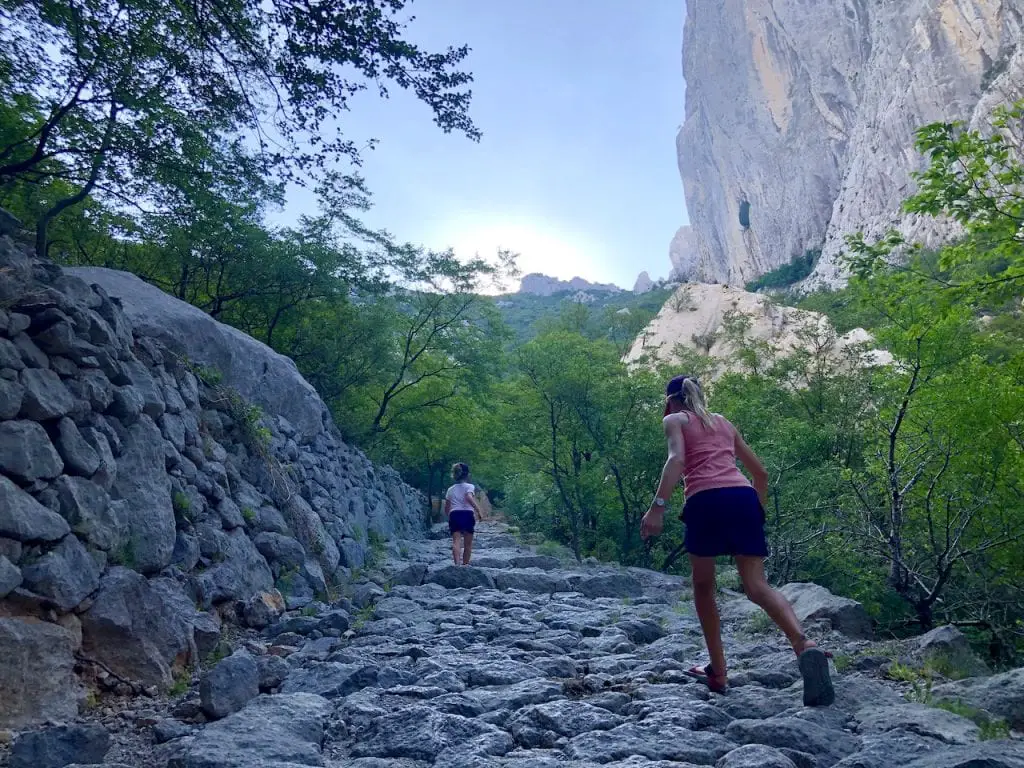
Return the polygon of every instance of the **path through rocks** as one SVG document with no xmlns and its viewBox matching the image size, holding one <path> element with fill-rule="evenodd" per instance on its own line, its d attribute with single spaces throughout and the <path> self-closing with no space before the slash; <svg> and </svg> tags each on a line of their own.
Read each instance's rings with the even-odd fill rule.
<svg viewBox="0 0 1024 768">
<path fill-rule="evenodd" d="M 725 697 L 710 693 L 682 672 L 706 658 L 685 580 L 648 571 L 596 565 L 570 567 L 521 545 L 501 524 L 482 525 L 473 566 L 454 568 L 446 539 L 396 543 L 376 582 L 366 579 L 330 605 L 317 603 L 279 618 L 262 632 L 249 631 L 233 638 L 233 654 L 203 672 L 191 690 L 164 703 L 137 700 L 118 707 L 99 707 L 85 728 L 110 731 L 107 765 L 183 768 L 297 768 L 307 766 L 370 768 L 545 768 L 559 766 L 645 768 L 716 765 L 720 768 L 884 768 L 1024 768 L 1024 742 L 1007 740 L 982 742 L 977 724 L 948 711 L 907 702 L 897 684 L 881 679 L 871 642 L 839 633 L 864 634 L 864 620 L 855 603 L 795 585 L 786 590 L 795 601 L 817 600 L 810 634 L 850 663 L 836 676 L 837 704 L 824 709 L 804 709 L 795 658 L 782 638 L 741 596 L 722 594 L 732 690 Z M 17 738 L 10 757 L 13 768 L 48 768 L 35 751 L 32 763 Z"/>
</svg>

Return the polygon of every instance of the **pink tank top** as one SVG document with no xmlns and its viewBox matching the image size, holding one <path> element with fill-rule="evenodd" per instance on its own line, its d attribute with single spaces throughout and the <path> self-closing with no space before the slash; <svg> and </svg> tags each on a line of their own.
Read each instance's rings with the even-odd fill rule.
<svg viewBox="0 0 1024 768">
<path fill-rule="evenodd" d="M 735 447 L 736 429 L 726 418 L 718 414 L 712 414 L 713 428 L 706 427 L 697 415 L 690 413 L 688 422 L 683 425 L 684 449 L 684 492 L 687 499 L 699 492 L 716 488 L 750 486 L 750 482 L 737 467 Z"/>
</svg>

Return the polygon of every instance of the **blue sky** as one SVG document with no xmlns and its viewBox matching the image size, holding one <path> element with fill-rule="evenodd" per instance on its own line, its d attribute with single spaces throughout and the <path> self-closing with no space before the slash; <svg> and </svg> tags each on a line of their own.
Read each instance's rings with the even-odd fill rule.
<svg viewBox="0 0 1024 768">
<path fill-rule="evenodd" d="M 459 255 L 492 254 L 500 245 L 519 252 L 522 273 L 538 271 L 565 279 L 576 275 L 629 288 L 642 269 L 657 277 L 669 273 L 668 244 L 677 227 L 687 222 L 682 189 L 676 168 L 674 137 L 683 117 L 684 85 L 681 72 L 682 0 L 421 0 L 411 6 L 416 17 L 408 36 L 430 48 L 464 43 L 473 48 L 466 67 L 474 73 L 472 116 L 484 135 L 478 145 L 461 136 L 443 134 L 432 122 L 427 108 L 406 94 L 394 93 L 387 102 L 363 93 L 342 123 L 350 138 L 379 138 L 379 145 L 366 155 L 362 171 L 374 196 L 374 207 L 366 221 L 389 230 L 399 238 L 435 248 L 454 247 Z M 281 216 L 291 219 L 311 203 L 302 193 L 295 193 Z"/>
</svg>

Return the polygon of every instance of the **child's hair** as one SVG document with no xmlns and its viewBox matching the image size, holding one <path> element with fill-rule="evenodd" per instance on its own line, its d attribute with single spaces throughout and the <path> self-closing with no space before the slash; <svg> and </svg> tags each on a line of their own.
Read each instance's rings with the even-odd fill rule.
<svg viewBox="0 0 1024 768">
<path fill-rule="evenodd" d="M 682 404 L 685 409 L 696 414 L 705 427 L 710 428 L 714 427 L 714 420 L 705 403 L 704 396 L 698 380 L 693 376 L 675 376 L 666 387 L 666 400 L 676 400 Z"/>
<path fill-rule="evenodd" d="M 453 464 L 451 471 L 454 482 L 464 482 L 469 476 L 470 472 L 470 468 L 468 464 L 461 462 Z"/>
</svg>

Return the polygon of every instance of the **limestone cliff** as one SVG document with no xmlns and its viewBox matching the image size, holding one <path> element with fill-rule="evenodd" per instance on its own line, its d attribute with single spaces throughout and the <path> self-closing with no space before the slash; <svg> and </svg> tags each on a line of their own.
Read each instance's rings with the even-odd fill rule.
<svg viewBox="0 0 1024 768">
<path fill-rule="evenodd" d="M 721 284 L 687 283 L 679 287 L 657 315 L 644 329 L 634 342 L 626 357 L 627 362 L 636 363 L 652 360 L 674 363 L 695 352 L 713 359 L 712 377 L 730 370 L 740 370 L 745 367 L 736 354 L 743 345 L 759 347 L 763 354 L 787 355 L 796 350 L 817 350 L 840 362 L 858 366 L 886 365 L 892 362 L 892 357 L 887 351 L 869 348 L 871 336 L 861 328 L 839 336 L 824 315 L 773 303 L 768 297 Z"/>
<path fill-rule="evenodd" d="M 900 215 L 899 204 L 913 189 L 911 173 L 921 165 L 912 145 L 916 128 L 937 120 L 963 120 L 978 126 L 996 105 L 1024 96 L 1024 0 L 821 0 L 811 3 L 788 0 L 723 0 L 719 4 L 687 2 L 682 64 L 686 81 L 686 119 L 677 139 L 678 159 L 696 244 L 697 279 L 742 283 L 812 249 L 824 251 L 812 280 L 834 283 L 842 277 L 836 263 L 847 233 L 860 230 L 876 235 L 895 225 L 909 234 L 933 240 L 945 234 Z"/>
</svg>

